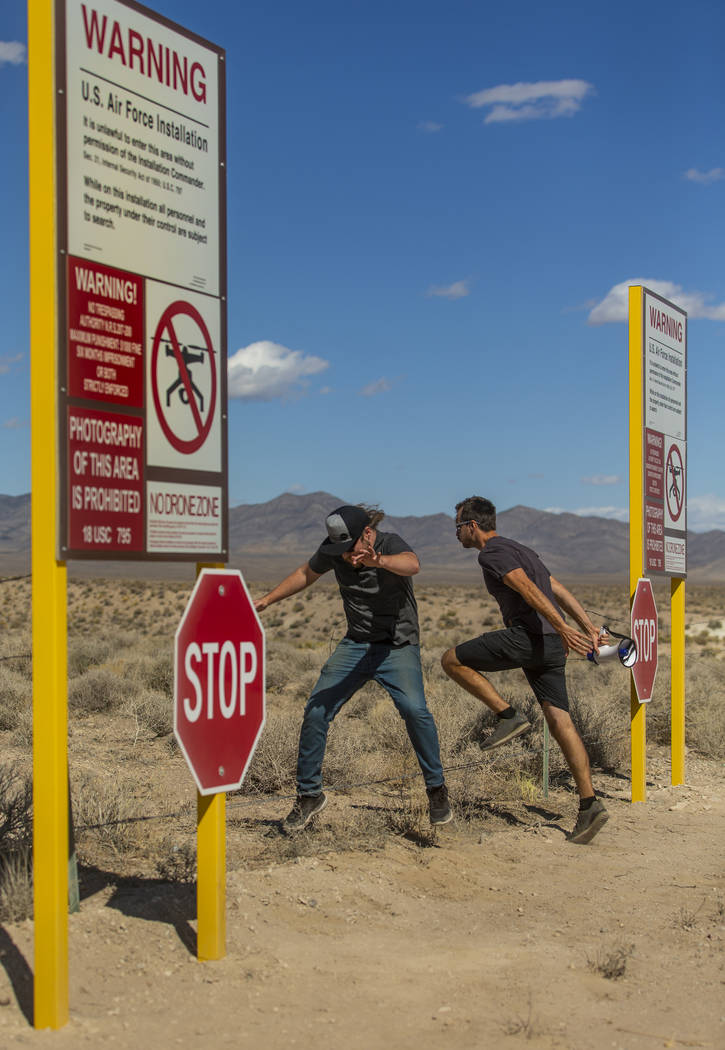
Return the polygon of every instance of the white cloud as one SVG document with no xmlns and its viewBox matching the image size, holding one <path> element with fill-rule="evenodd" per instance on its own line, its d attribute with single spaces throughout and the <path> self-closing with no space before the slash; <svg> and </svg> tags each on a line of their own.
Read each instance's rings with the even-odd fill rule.
<svg viewBox="0 0 725 1050">
<path fill-rule="evenodd" d="M 725 178 L 725 168 L 713 168 L 708 171 L 701 171 L 692 167 L 686 171 L 683 177 L 688 180 L 701 184 L 706 185 Z"/>
<path fill-rule="evenodd" d="M 16 417 L 13 417 L 3 421 L 2 426 L 5 429 L 19 429 L 27 426 L 27 422 Z"/>
<path fill-rule="evenodd" d="M 675 282 L 652 279 L 638 278 L 622 282 L 614 286 L 600 302 L 589 312 L 588 323 L 594 325 L 617 322 L 626 322 L 628 318 L 629 286 L 643 285 L 654 292 L 675 303 L 688 313 L 689 319 L 702 318 L 720 321 L 725 321 L 725 303 L 709 304 L 704 293 L 696 291 L 686 292 Z"/>
<path fill-rule="evenodd" d="M 269 401 L 278 398 L 288 398 L 303 393 L 307 385 L 306 378 L 327 369 L 330 363 L 319 357 L 304 354 L 300 351 L 289 349 L 279 344 L 265 340 L 256 342 L 238 350 L 228 361 L 228 382 L 229 396 L 243 400 Z"/>
<path fill-rule="evenodd" d="M 621 476 L 617 475 L 606 475 L 599 474 L 586 477 L 581 477 L 581 483 L 596 486 L 602 486 L 615 485 L 619 483 L 623 480 Z"/>
<path fill-rule="evenodd" d="M 13 356 L 8 356 L 0 357 L 0 374 L 5 374 L 9 372 L 12 366 L 21 362 L 24 358 L 23 353 L 19 353 Z"/>
<path fill-rule="evenodd" d="M 442 130 L 443 126 L 442 124 L 432 121 L 426 120 L 420 120 L 417 125 L 417 129 L 427 134 L 434 134 Z"/>
<path fill-rule="evenodd" d="M 513 84 L 503 84 L 468 95 L 462 100 L 472 108 L 489 108 L 483 124 L 564 117 L 571 117 L 580 109 L 584 98 L 594 90 L 593 85 L 581 79 L 565 79 L 557 81 L 540 81 L 532 83 L 521 82 Z"/>
<path fill-rule="evenodd" d="M 459 280 L 447 286 L 431 286 L 427 291 L 426 295 L 429 297 L 438 297 L 445 298 L 452 301 L 468 296 L 470 293 L 469 281 L 465 280 Z"/>
<path fill-rule="evenodd" d="M 579 516 L 591 516 L 607 518 L 625 522 L 629 520 L 629 511 L 627 507 L 619 507 L 608 505 L 609 506 L 572 508 L 552 507 L 543 508 L 548 512 L 556 514 L 567 513 L 573 514 Z"/>
<path fill-rule="evenodd" d="M 19 65 L 25 63 L 26 59 L 26 48 L 25 44 L 15 41 L 0 41 L 0 65 L 6 64 Z"/>
<path fill-rule="evenodd" d="M 327 395 L 333 392 L 333 388 L 329 386 L 323 386 L 319 391 L 320 396 L 321 395 Z"/>
<path fill-rule="evenodd" d="M 368 397 L 375 396 L 390 391 L 392 387 L 391 383 L 384 377 L 379 378 L 379 379 L 368 384 L 359 391 L 359 395 Z"/>
<path fill-rule="evenodd" d="M 701 497 L 687 498 L 687 526 L 697 532 L 716 529 L 725 530 L 725 499 L 718 497 L 713 494 L 708 494 Z"/>
</svg>

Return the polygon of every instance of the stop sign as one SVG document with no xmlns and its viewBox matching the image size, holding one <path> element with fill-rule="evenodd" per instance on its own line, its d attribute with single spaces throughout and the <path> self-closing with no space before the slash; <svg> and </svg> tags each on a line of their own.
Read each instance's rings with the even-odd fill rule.
<svg viewBox="0 0 725 1050">
<path fill-rule="evenodd" d="M 264 632 L 239 570 L 204 569 L 199 576 L 175 635 L 174 684 L 174 733 L 202 795 L 237 789 L 241 784 L 265 722 L 265 659 Z"/>
<path fill-rule="evenodd" d="M 631 669 L 639 702 L 643 703 L 651 700 L 658 662 L 658 625 L 656 605 L 650 579 L 639 578 L 631 610 L 631 633 L 637 647 L 637 660 Z"/>
</svg>

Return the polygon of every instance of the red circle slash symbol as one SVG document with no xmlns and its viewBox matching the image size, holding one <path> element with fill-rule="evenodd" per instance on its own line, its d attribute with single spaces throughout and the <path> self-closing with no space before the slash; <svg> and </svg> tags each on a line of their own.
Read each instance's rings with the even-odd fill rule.
<svg viewBox="0 0 725 1050">
<path fill-rule="evenodd" d="M 670 448 L 668 454 L 665 473 L 666 487 L 666 496 L 669 513 L 673 523 L 679 519 L 684 505 L 684 493 L 685 481 L 682 457 L 678 446 L 673 444 Z"/>
<path fill-rule="evenodd" d="M 158 420 L 165 436 L 174 449 L 181 453 L 190 454 L 198 450 L 204 443 L 209 434 L 214 419 L 217 385 L 216 366 L 211 338 L 205 322 L 198 310 L 189 303 L 179 300 L 170 304 L 161 316 L 155 332 L 152 350 L 151 370 L 153 398 Z M 178 377 L 166 392 L 166 412 L 170 408 L 172 395 L 177 395 L 182 404 L 189 406 L 196 435 L 190 439 L 185 439 L 175 433 L 166 417 L 159 392 L 157 371 L 159 351 L 162 343 L 166 346 L 166 354 L 174 357 L 178 370 Z M 205 354 L 209 354 L 208 361 L 211 372 L 211 389 L 205 421 L 202 415 L 204 408 L 204 396 L 194 382 L 191 372 L 191 365 L 203 362 Z M 201 334 L 203 345 L 183 344 L 176 333 L 175 320 L 176 316 L 186 316 L 196 324 Z"/>
</svg>

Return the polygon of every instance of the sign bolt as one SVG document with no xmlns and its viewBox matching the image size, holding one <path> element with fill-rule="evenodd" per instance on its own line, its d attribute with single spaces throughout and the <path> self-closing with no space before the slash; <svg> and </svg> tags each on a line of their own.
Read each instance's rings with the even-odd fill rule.
<svg viewBox="0 0 725 1050">
<path fill-rule="evenodd" d="M 223 766 L 219 766 L 218 769 L 218 774 L 219 776 L 223 776 L 225 772 L 225 770 Z"/>
</svg>

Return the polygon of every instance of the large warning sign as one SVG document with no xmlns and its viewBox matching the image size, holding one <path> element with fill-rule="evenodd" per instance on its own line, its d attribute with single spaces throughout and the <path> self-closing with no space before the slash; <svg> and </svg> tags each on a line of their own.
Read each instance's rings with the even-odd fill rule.
<svg viewBox="0 0 725 1050">
<path fill-rule="evenodd" d="M 687 547 L 686 504 L 686 438 L 687 314 L 678 307 L 645 288 L 643 292 L 643 394 L 644 572 L 686 577 Z"/>
<path fill-rule="evenodd" d="M 60 254 L 61 322 L 59 416 L 62 456 L 59 558 L 155 558 L 185 560 L 227 560 L 226 303 L 224 51 L 131 0 L 56 0 L 59 179 L 58 234 Z"/>
</svg>

